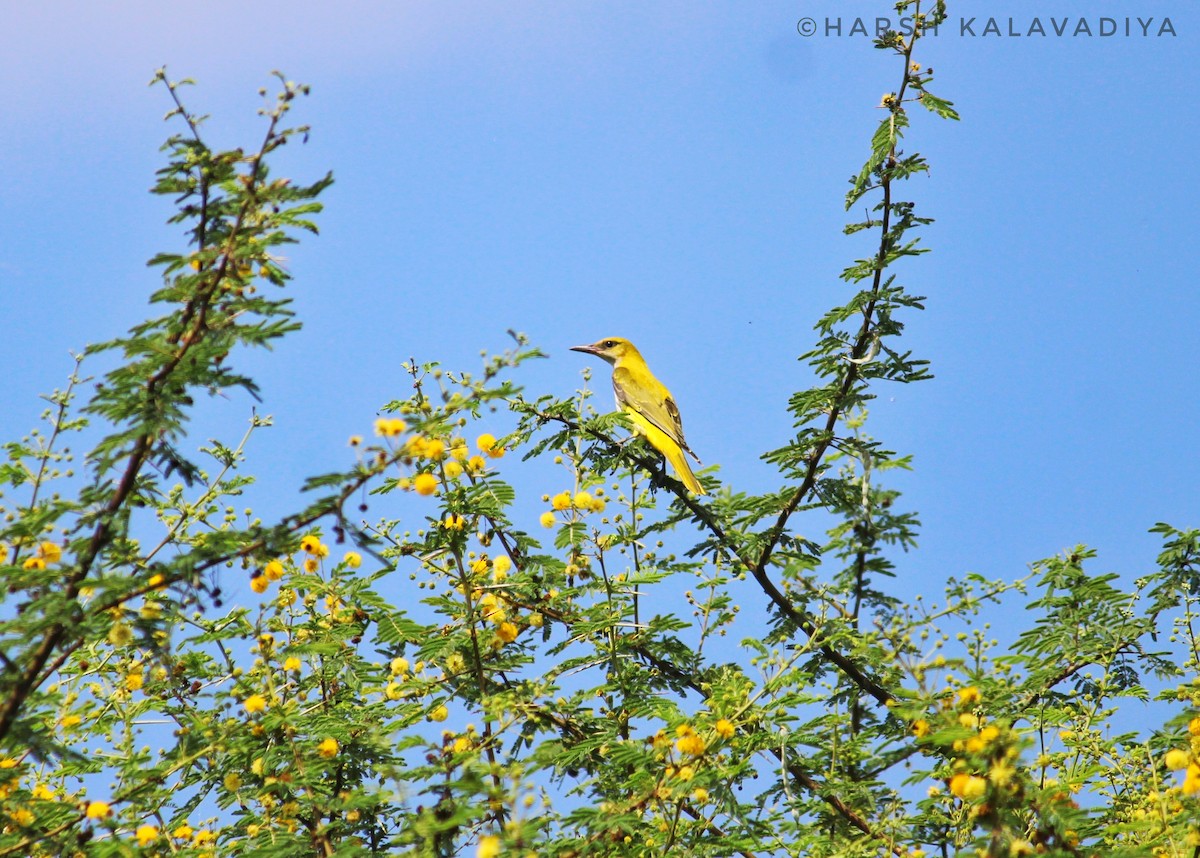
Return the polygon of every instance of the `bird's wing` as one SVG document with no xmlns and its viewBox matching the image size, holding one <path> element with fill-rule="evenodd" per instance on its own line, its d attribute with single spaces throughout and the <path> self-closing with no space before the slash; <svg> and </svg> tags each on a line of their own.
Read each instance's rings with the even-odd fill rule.
<svg viewBox="0 0 1200 858">
<path fill-rule="evenodd" d="M 699 462 L 698 458 L 688 446 L 684 437 L 680 413 L 670 393 L 654 378 L 650 384 L 635 383 L 633 374 L 622 367 L 613 370 L 612 380 L 618 406 L 634 411 L 670 438 Z"/>
</svg>

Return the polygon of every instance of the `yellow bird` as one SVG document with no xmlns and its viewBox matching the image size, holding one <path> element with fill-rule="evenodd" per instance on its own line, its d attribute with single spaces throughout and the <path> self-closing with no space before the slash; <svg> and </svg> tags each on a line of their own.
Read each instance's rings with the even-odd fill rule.
<svg viewBox="0 0 1200 858">
<path fill-rule="evenodd" d="M 683 452 L 689 454 L 700 465 L 700 460 L 688 446 L 684 437 L 679 410 L 668 389 L 653 375 L 636 347 L 625 338 L 609 337 L 590 345 L 572 347 L 572 350 L 598 356 L 613 366 L 612 380 L 618 408 L 627 414 L 634 426 L 635 432 L 644 436 L 654 448 L 668 460 L 679 477 L 689 490 L 700 495 L 707 494 L 691 470 Z"/>
</svg>

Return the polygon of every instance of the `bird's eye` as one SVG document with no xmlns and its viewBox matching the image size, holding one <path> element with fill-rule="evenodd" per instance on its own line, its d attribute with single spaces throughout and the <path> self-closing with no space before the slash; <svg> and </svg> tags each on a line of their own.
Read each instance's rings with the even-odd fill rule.
<svg viewBox="0 0 1200 858">
<path fill-rule="evenodd" d="M 605 349 L 609 349 L 614 348 L 617 344 L 615 340 L 607 340 L 602 343 L 602 345 Z"/>
</svg>

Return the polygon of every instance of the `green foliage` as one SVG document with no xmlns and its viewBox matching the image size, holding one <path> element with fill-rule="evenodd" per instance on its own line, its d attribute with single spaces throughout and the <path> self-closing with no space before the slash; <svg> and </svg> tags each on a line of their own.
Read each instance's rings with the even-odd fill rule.
<svg viewBox="0 0 1200 858">
<path fill-rule="evenodd" d="M 1083 547 L 1040 562 L 1016 581 L 952 578 L 936 604 L 895 586 L 894 552 L 915 550 L 919 521 L 880 476 L 913 464 L 864 431 L 877 385 L 929 379 L 929 365 L 898 345 L 905 319 L 924 305 L 893 270 L 924 252 L 912 232 L 930 224 L 897 190 L 927 164 L 899 148 L 914 100 L 941 117 L 958 118 L 912 58 L 924 31 L 877 40 L 903 67 L 847 201 L 877 200 L 847 234 L 872 237 L 872 248 L 842 273 L 853 294 L 816 322 L 816 344 L 803 355 L 818 379 L 788 400 L 796 434 L 763 457 L 779 469 L 779 488 L 751 495 L 702 472 L 709 496 L 691 496 L 618 414 L 596 413 L 588 384 L 568 399 L 525 395 L 515 380 L 525 362 L 543 357 L 522 338 L 471 373 L 406 363 L 412 396 L 389 404 L 345 470 L 308 479 L 309 505 L 272 524 L 236 510 L 251 485 L 244 445 L 271 421 L 255 415 L 241 440 L 183 449 L 197 394 L 258 389 L 235 365 L 241 353 L 296 330 L 275 248 L 314 228 L 329 176 L 307 185 L 269 179 L 268 161 L 306 130 L 283 124 L 302 88 L 285 80 L 257 149 L 212 152 L 174 84 L 159 73 L 187 133 L 169 139 L 155 192 L 172 198 L 189 250 L 154 257 L 164 283 L 150 298 L 163 314 L 88 352 L 118 359 L 82 408 L 74 402 L 85 381 L 78 366 L 67 389 L 48 396 L 47 429 L 6 445 L 0 646 L 0 856 L 11 855 L 699 855 L 1193 855 L 1200 779 L 1200 684 L 1196 683 L 1200 531 L 1155 525 L 1165 544 L 1156 566 L 1126 588 Z M 1011 642 L 992 639 L 986 618 L 999 609 L 1024 620 Z M 247 581 L 256 599 L 226 608 L 220 586 L 233 575 Z M 933 26 L 945 16 L 910 0 L 895 8 Z M 67 448 L 100 433 L 77 474 Z"/>
</svg>

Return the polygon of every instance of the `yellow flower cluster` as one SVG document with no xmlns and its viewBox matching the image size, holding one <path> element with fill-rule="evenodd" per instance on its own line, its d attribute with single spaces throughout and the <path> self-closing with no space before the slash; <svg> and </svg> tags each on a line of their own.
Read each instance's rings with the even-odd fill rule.
<svg viewBox="0 0 1200 858">
<path fill-rule="evenodd" d="M 330 548 L 315 534 L 307 534 L 301 538 L 299 549 L 306 555 L 301 564 L 306 573 L 315 574 L 320 568 L 321 560 L 329 556 Z M 274 559 L 265 564 L 262 568 L 254 571 L 251 576 L 250 583 L 251 589 L 258 594 L 265 593 L 271 584 L 280 581 L 286 573 L 286 568 L 282 559 Z M 347 551 L 342 561 L 348 568 L 355 569 L 361 567 L 362 557 L 357 551 Z"/>
<path fill-rule="evenodd" d="M 438 484 L 438 479 L 431 473 L 423 472 L 416 475 L 412 481 L 412 487 L 419 495 L 426 496 L 432 495 L 436 492 Z"/>
<path fill-rule="evenodd" d="M 425 459 L 433 461 L 440 461 L 446 453 L 446 445 L 442 440 L 427 438 L 416 434 L 405 444 L 405 450 L 408 456 L 414 459 Z"/>
<path fill-rule="evenodd" d="M 695 730 L 691 725 L 683 724 L 676 728 L 676 734 L 678 738 L 675 744 L 679 752 L 691 756 L 700 756 L 706 751 L 706 741 Z"/>
<path fill-rule="evenodd" d="M 485 621 L 498 625 L 507 620 L 507 614 L 504 602 L 494 592 L 490 591 L 482 594 L 479 598 L 478 604 L 481 615 Z"/>
<path fill-rule="evenodd" d="M 982 702 L 982 695 L 978 688 L 971 686 L 960 689 L 957 695 L 957 702 L 960 707 L 972 706 L 977 705 Z"/>
<path fill-rule="evenodd" d="M 503 447 L 499 445 L 495 436 L 489 433 L 484 433 L 477 437 L 476 444 L 479 450 L 486 455 L 491 458 L 497 459 L 503 457 L 506 451 Z"/>
<path fill-rule="evenodd" d="M 34 555 L 26 559 L 22 564 L 22 568 L 28 571 L 42 571 L 55 564 L 61 560 L 63 552 L 61 546 L 53 542 L 43 541 L 38 546 Z M 0 544 L 0 563 L 7 561 L 8 549 L 6 545 Z"/>
<path fill-rule="evenodd" d="M 1192 719 L 1187 726 L 1190 738 L 1190 747 L 1186 749 L 1176 748 L 1167 751 L 1164 758 L 1165 767 L 1171 771 L 1184 771 L 1185 775 L 1181 790 L 1186 795 L 1193 795 L 1200 794 L 1200 717 Z"/>
<path fill-rule="evenodd" d="M 541 514 L 539 521 L 543 527 L 550 528 L 554 526 L 557 521 L 555 513 L 568 511 L 572 509 L 585 514 L 590 512 L 601 513 L 606 507 L 606 503 L 598 491 L 596 495 L 586 492 L 578 492 L 573 495 L 569 492 L 563 491 L 550 498 L 551 509 Z"/>
<path fill-rule="evenodd" d="M 476 445 L 482 455 L 472 455 L 466 440 L 460 437 L 440 438 L 415 434 L 401 445 L 392 446 L 401 453 L 401 460 L 408 465 L 417 465 L 418 472 L 411 477 L 399 480 L 399 488 L 413 491 L 422 496 L 436 495 L 440 481 L 444 479 L 447 483 L 456 481 L 464 475 L 479 476 L 487 470 L 486 456 L 494 459 L 503 457 L 506 451 L 493 434 L 484 433 L 477 438 Z M 388 439 L 398 439 L 409 428 L 402 419 L 381 417 L 375 420 L 375 434 Z M 355 435 L 350 444 L 355 447 L 362 439 Z M 387 461 L 381 452 L 379 462 Z"/>
<path fill-rule="evenodd" d="M 500 855 L 502 846 L 500 838 L 495 835 L 486 835 L 481 837 L 477 849 L 476 858 L 496 858 Z"/>
<path fill-rule="evenodd" d="M 313 557 L 320 558 L 326 558 L 329 554 L 329 548 L 321 542 L 319 537 L 314 534 L 309 534 L 301 538 L 300 546 L 300 550 Z"/>
<path fill-rule="evenodd" d="M 952 776 L 949 783 L 950 792 L 957 797 L 966 801 L 975 801 L 984 796 L 986 792 L 987 782 L 984 778 L 966 773 L 959 773 Z"/>
<path fill-rule="evenodd" d="M 399 418 L 394 418 L 380 417 L 375 420 L 374 427 L 375 434 L 378 436 L 388 438 L 401 436 L 407 427 L 406 422 Z"/>
<path fill-rule="evenodd" d="M 106 802 L 100 801 L 92 801 L 87 804 L 85 812 L 86 818 L 91 819 L 103 819 L 110 815 L 111 809 L 110 805 Z"/>
</svg>

